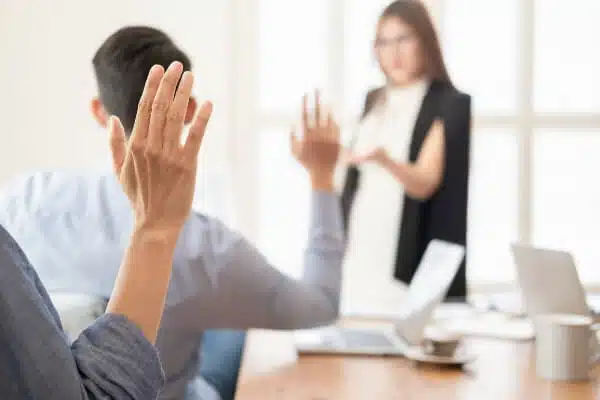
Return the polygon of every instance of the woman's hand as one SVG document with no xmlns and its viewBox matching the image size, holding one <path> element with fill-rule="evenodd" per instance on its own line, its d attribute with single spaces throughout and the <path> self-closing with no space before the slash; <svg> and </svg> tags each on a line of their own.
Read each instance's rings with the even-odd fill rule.
<svg viewBox="0 0 600 400">
<path fill-rule="evenodd" d="M 193 198 L 198 160 L 198 155 L 206 127 L 212 111 L 212 104 L 208 102 L 204 103 L 192 124 L 185 144 L 181 145 L 181 138 L 184 126 L 184 120 L 193 84 L 193 74 L 187 70 L 184 74 L 182 63 L 175 62 L 164 72 L 162 66 L 154 66 L 150 71 L 139 105 L 134 127 L 128 143 L 126 143 L 124 128 L 117 117 L 112 117 L 110 125 L 112 155 L 115 172 L 133 208 L 136 228 L 157 233 L 178 234 L 190 212 Z"/>
<path fill-rule="evenodd" d="M 378 147 L 371 150 L 361 153 L 355 153 L 350 155 L 348 159 L 349 163 L 354 164 L 360 164 L 370 162 L 374 162 L 382 166 L 390 159 L 388 154 L 386 150 L 382 147 Z"/>
<path fill-rule="evenodd" d="M 383 148 L 379 147 L 369 151 L 351 156 L 349 162 L 355 164 L 359 164 L 369 162 L 374 162 L 392 175 L 400 184 L 404 186 L 405 193 L 410 197 L 421 200 L 425 200 L 431 197 L 438 189 L 442 182 L 444 173 L 445 152 L 445 140 L 444 125 L 441 120 L 436 120 L 433 124 L 424 142 L 417 158 L 416 162 L 400 162 L 393 159 L 388 154 Z"/>
</svg>

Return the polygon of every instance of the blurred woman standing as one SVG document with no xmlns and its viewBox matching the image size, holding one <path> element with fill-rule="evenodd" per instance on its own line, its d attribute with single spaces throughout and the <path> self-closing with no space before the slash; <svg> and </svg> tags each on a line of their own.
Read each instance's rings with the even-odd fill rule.
<svg viewBox="0 0 600 400">
<path fill-rule="evenodd" d="M 468 180 L 471 119 L 471 97 L 455 89 L 447 72 L 433 23 L 424 5 L 419 0 L 398 0 L 387 6 L 380 17 L 376 30 L 374 52 L 380 68 L 386 79 L 385 85 L 367 93 L 359 126 L 346 155 L 348 163 L 342 196 L 345 226 L 349 243 L 345 261 L 343 301 L 343 308 L 364 308 L 396 307 L 403 297 L 405 286 L 411 281 L 430 239 L 440 239 L 466 246 Z M 448 292 L 448 298 L 463 300 L 467 296 L 466 265 L 464 261 Z"/>
</svg>

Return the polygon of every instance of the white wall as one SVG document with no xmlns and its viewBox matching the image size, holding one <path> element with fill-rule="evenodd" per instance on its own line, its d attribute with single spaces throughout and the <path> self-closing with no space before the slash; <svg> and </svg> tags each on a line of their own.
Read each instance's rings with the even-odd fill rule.
<svg viewBox="0 0 600 400">
<path fill-rule="evenodd" d="M 89 101 L 95 93 L 91 64 L 93 53 L 105 38 L 116 29 L 129 24 L 147 24 L 163 29 L 174 38 L 191 57 L 197 76 L 195 94 L 201 99 L 210 98 L 216 105 L 204 149 L 203 163 L 209 163 L 212 171 L 220 171 L 226 163 L 232 91 L 229 75 L 232 57 L 230 27 L 232 9 L 230 0 L 175 0 L 170 2 L 155 0 L 109 0 L 94 2 L 75 0 L 0 0 L 0 125 L 2 137 L 0 148 L 0 184 L 18 173 L 31 170 L 54 168 L 75 168 L 105 166 L 109 158 L 105 133 L 96 126 L 88 110 Z"/>
</svg>

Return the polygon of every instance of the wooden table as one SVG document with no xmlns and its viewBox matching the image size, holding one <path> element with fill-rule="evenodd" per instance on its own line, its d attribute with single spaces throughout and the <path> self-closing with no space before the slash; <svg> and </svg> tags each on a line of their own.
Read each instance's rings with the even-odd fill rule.
<svg viewBox="0 0 600 400">
<path fill-rule="evenodd" d="M 289 332 L 251 331 L 248 338 L 242 366 L 236 399 L 243 400 L 385 400 L 389 399 L 418 400 L 436 399 L 453 400 L 525 400 L 600 399 L 599 367 L 591 371 L 591 381 L 581 383 L 550 383 L 536 377 L 532 342 L 518 342 L 484 339 L 469 339 L 467 344 L 478 356 L 477 360 L 461 369 L 418 364 L 403 358 L 390 358 L 347 356 L 297 356 L 293 346 L 293 338 Z"/>
</svg>

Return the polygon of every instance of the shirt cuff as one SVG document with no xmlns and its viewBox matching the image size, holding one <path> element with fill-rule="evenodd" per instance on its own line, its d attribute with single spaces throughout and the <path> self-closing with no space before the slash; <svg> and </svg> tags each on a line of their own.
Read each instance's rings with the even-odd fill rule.
<svg viewBox="0 0 600 400">
<path fill-rule="evenodd" d="M 77 340 L 73 343 L 72 348 L 77 364 L 84 378 L 84 383 L 90 391 L 107 395 L 111 398 L 123 398 L 144 399 L 155 398 L 164 384 L 165 380 L 159 357 L 156 349 L 145 337 L 140 328 L 123 315 L 111 314 L 104 314 L 93 324 L 81 333 Z"/>
<path fill-rule="evenodd" d="M 338 233 L 341 239 L 343 229 L 342 225 L 341 208 L 339 196 L 333 192 L 321 191 L 312 191 L 312 227 L 317 228 L 319 231 L 324 230 L 329 233 Z"/>
</svg>

